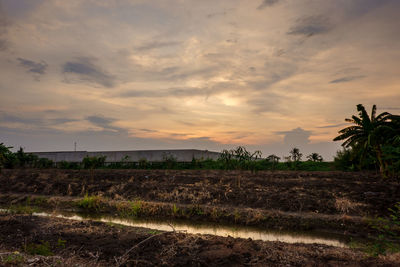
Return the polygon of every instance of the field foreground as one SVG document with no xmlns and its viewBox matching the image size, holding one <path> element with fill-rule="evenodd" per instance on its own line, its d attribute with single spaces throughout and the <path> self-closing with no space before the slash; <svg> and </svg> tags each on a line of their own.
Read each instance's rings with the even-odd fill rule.
<svg viewBox="0 0 400 267">
<path fill-rule="evenodd" d="M 278 242 L 265 242 L 246 239 L 238 239 L 212 236 L 208 235 L 193 235 L 175 232 L 156 232 L 141 228 L 133 228 L 88 221 L 80 222 L 54 218 L 47 218 L 24 215 L 9 215 L 1 214 L 0 219 L 0 254 L 3 265 L 23 265 L 36 264 L 36 266 L 116 266 L 120 265 L 137 266 L 236 266 L 240 265 L 265 266 L 271 265 L 278 266 L 341 266 L 345 265 L 356 266 L 396 266 L 400 261 L 400 255 L 372 258 L 360 251 L 315 244 L 289 244 Z M 28 253 L 41 254 L 46 256 L 31 255 Z M 9 253 L 17 250 L 21 253 Z"/>
<path fill-rule="evenodd" d="M 366 237 L 377 234 L 370 226 L 370 220 L 376 216 L 387 217 L 389 207 L 400 201 L 400 183 L 395 180 L 381 180 L 376 174 L 368 173 L 321 172 L 262 172 L 254 173 L 237 171 L 119 170 L 95 170 L 24 169 L 20 170 L 3 170 L 0 176 L 0 207 L 29 213 L 33 210 L 87 212 L 94 214 L 133 218 L 171 220 L 181 219 L 225 224 L 254 226 L 263 229 L 321 231 L 351 237 Z M 18 254 L 21 261 L 49 261 L 53 264 L 80 263 L 84 265 L 117 265 L 123 263 L 130 265 L 261 265 L 298 266 L 302 265 L 341 266 L 377 265 L 394 266 L 400 264 L 399 254 L 384 257 L 372 258 L 358 250 L 334 247 L 318 244 L 289 244 L 278 242 L 268 242 L 203 235 L 195 235 L 177 232 L 157 233 L 148 229 L 108 225 L 103 223 L 90 221 L 79 222 L 56 218 L 43 218 L 34 216 L 2 214 L 0 222 L 1 257 L 12 262 L 16 256 L 8 254 L 13 250 L 24 251 L 25 254 Z M 26 254 L 29 243 L 33 248 L 46 246 L 57 256 L 39 257 Z M 136 246 L 131 252 L 123 256 L 132 246 Z"/>
</svg>

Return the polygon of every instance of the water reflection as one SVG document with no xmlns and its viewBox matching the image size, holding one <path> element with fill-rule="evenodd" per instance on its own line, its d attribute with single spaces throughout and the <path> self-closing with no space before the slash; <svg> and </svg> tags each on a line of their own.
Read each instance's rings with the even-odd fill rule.
<svg viewBox="0 0 400 267">
<path fill-rule="evenodd" d="M 53 217 L 80 221 L 85 220 L 101 221 L 101 222 L 118 224 L 127 226 L 148 228 L 150 229 L 162 231 L 170 231 L 173 229 L 187 233 L 194 234 L 206 234 L 226 237 L 230 236 L 236 238 L 250 238 L 254 240 L 271 241 L 279 241 L 289 243 L 315 243 L 329 245 L 339 247 L 348 247 L 345 242 L 340 241 L 338 238 L 326 238 L 303 233 L 270 231 L 255 229 L 247 227 L 240 227 L 234 228 L 216 225 L 197 225 L 185 223 L 173 222 L 169 222 L 137 220 L 131 220 L 109 217 L 91 217 L 74 214 L 64 215 L 66 214 L 59 214 L 42 212 L 32 213 L 36 216 Z"/>
</svg>

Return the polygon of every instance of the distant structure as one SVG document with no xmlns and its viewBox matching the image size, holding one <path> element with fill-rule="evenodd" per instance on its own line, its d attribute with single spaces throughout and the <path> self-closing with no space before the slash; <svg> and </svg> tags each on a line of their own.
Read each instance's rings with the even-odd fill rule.
<svg viewBox="0 0 400 267">
<path fill-rule="evenodd" d="M 105 163 L 122 162 L 138 162 L 142 160 L 145 160 L 149 162 L 160 162 L 165 161 L 165 159 L 173 157 L 178 162 L 190 162 L 194 159 L 211 159 L 215 160 L 219 158 L 220 154 L 219 152 L 214 152 L 206 150 L 186 149 L 181 150 L 140 150 L 118 151 L 98 151 L 94 152 L 86 151 L 70 151 L 48 152 L 29 152 L 41 158 L 46 158 L 56 163 L 64 161 L 69 162 L 81 162 L 87 156 L 93 157 L 106 156 Z"/>
</svg>

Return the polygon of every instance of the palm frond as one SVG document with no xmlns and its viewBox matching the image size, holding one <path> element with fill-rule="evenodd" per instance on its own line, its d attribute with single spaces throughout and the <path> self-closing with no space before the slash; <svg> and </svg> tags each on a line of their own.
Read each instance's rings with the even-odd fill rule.
<svg viewBox="0 0 400 267">
<path fill-rule="evenodd" d="M 372 106 L 371 115 L 371 122 L 375 122 L 376 112 L 376 110 L 377 108 L 375 104 Z"/>
</svg>

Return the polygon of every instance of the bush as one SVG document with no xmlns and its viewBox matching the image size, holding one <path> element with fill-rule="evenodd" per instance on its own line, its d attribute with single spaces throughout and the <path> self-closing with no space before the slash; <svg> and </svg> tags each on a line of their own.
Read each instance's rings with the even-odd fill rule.
<svg viewBox="0 0 400 267">
<path fill-rule="evenodd" d="M 91 156 L 86 156 L 82 161 L 83 167 L 86 169 L 93 169 L 101 167 L 103 167 L 106 159 L 106 156 L 102 156 L 96 157 L 97 156 L 89 157 Z"/>
<path fill-rule="evenodd" d="M 373 220 L 370 225 L 373 229 L 377 230 L 379 234 L 375 241 L 367 246 L 367 252 L 373 256 L 377 256 L 381 254 L 386 254 L 386 252 L 396 252 L 400 251 L 400 247 L 399 243 L 400 239 L 400 201 L 394 205 L 394 208 L 389 208 L 390 214 L 389 218 L 385 218 L 379 217 Z"/>
<path fill-rule="evenodd" d="M 163 156 L 163 158 L 164 168 L 168 169 L 172 169 L 176 168 L 178 164 L 177 163 L 177 158 L 172 155 L 173 154 L 168 153 L 164 153 Z"/>
</svg>

